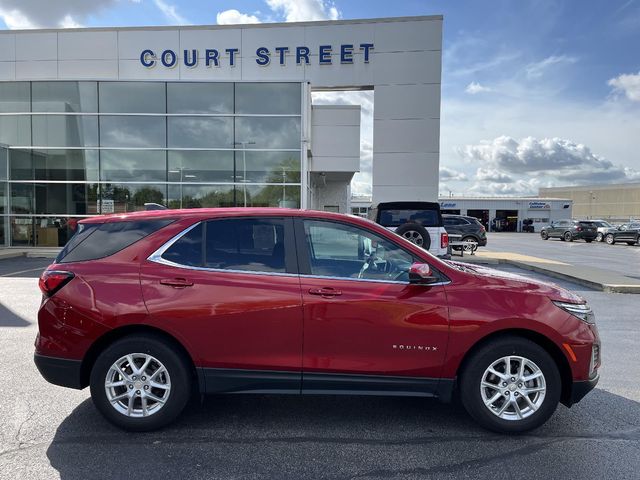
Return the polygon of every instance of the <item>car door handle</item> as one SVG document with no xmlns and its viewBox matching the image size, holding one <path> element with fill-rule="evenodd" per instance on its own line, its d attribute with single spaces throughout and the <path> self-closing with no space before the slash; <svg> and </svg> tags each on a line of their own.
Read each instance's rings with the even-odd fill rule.
<svg viewBox="0 0 640 480">
<path fill-rule="evenodd" d="M 173 278 L 171 279 L 164 279 L 160 280 L 160 284 L 170 286 L 176 288 L 183 288 L 193 286 L 193 282 L 187 280 L 183 278 Z"/>
<path fill-rule="evenodd" d="M 328 298 L 336 296 L 342 295 L 342 292 L 338 290 L 331 287 L 324 287 L 320 288 L 313 288 L 309 289 L 309 294 L 315 295 L 319 295 Z"/>
</svg>

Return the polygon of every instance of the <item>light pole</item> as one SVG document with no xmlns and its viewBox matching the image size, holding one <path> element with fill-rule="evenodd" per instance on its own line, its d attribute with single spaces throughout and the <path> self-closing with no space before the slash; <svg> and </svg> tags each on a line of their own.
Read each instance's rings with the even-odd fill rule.
<svg viewBox="0 0 640 480">
<path fill-rule="evenodd" d="M 236 141 L 233 145 L 242 145 L 243 161 L 243 182 L 246 184 L 243 186 L 244 200 L 244 207 L 248 206 L 247 205 L 247 198 L 246 185 L 247 181 L 246 176 L 246 145 L 255 145 L 255 141 Z"/>
<path fill-rule="evenodd" d="M 169 173 L 179 173 L 180 175 L 180 209 L 184 208 L 183 207 L 183 184 L 184 178 L 196 178 L 196 175 L 188 175 L 190 174 L 185 175 L 184 172 L 185 170 L 189 170 L 189 168 L 180 166 L 182 167 L 178 167 L 174 170 L 169 170 Z"/>
</svg>

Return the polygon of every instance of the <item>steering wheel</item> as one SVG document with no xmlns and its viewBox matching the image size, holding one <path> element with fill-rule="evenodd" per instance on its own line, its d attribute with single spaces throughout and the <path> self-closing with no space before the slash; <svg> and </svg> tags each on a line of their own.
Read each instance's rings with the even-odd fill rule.
<svg viewBox="0 0 640 480">
<path fill-rule="evenodd" d="M 369 254 L 366 258 L 358 274 L 358 279 L 362 279 L 363 278 L 366 271 L 370 268 L 375 268 L 377 269 L 375 262 L 378 258 L 373 254 Z"/>
</svg>

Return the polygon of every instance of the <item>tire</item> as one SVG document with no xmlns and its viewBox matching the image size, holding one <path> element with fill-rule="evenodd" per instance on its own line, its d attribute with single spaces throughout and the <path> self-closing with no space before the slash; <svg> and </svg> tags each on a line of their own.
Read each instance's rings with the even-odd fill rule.
<svg viewBox="0 0 640 480">
<path fill-rule="evenodd" d="M 613 234 L 609 234 L 605 235 L 605 242 L 609 245 L 613 245 L 615 244 L 615 240 Z"/>
<path fill-rule="evenodd" d="M 573 238 L 571 232 L 565 232 L 563 238 L 565 241 L 572 242 L 573 240 Z"/>
<path fill-rule="evenodd" d="M 637 242 L 630 241 L 625 242 L 630 246 L 636 245 L 634 244 Z"/>
<path fill-rule="evenodd" d="M 149 431 L 161 428 L 175 420 L 182 411 L 190 398 L 192 378 L 191 371 L 185 356 L 171 344 L 158 335 L 141 335 L 137 334 L 125 337 L 113 343 L 99 355 L 92 369 L 90 379 L 90 387 L 92 399 L 96 407 L 108 421 L 121 428 L 130 431 Z M 131 369 L 129 359 L 140 369 L 148 358 L 148 366 L 137 375 Z M 107 387 L 107 381 L 123 385 Z M 127 377 L 119 370 L 114 369 L 116 364 L 122 368 Z M 147 412 L 146 417 L 143 412 L 145 403 Z M 125 410 L 132 407 L 131 413 Z M 143 405 L 143 395 L 146 401 Z"/>
<path fill-rule="evenodd" d="M 462 242 L 474 242 L 478 243 L 478 240 L 475 238 L 471 236 L 466 236 L 461 239 Z M 461 248 L 466 252 L 472 252 L 473 250 L 472 246 L 466 246 L 466 245 Z M 476 247 L 477 249 L 477 244 Z"/>
<path fill-rule="evenodd" d="M 585 242 L 588 243 L 592 243 L 593 241 L 593 239 L 585 239 Z"/>
<path fill-rule="evenodd" d="M 430 250 L 431 240 L 428 231 L 421 225 L 412 222 L 410 223 L 406 223 L 397 228 L 395 233 L 401 236 L 415 244 L 426 250 Z"/>
<path fill-rule="evenodd" d="M 541 231 L 540 235 L 543 240 L 548 240 L 549 238 L 549 236 L 547 232 L 545 231 Z"/>
<path fill-rule="evenodd" d="M 460 398 L 467 412 L 484 428 L 501 433 L 521 433 L 537 428 L 547 421 L 554 414 L 560 399 L 562 387 L 560 374 L 556 363 L 546 350 L 532 341 L 516 336 L 505 336 L 489 342 L 476 351 L 466 361 L 460 382 Z M 541 377 L 525 382 L 519 382 L 518 373 L 521 363 L 518 359 L 524 359 L 526 367 L 524 376 L 541 373 Z M 522 390 L 526 388 L 543 388 L 544 391 L 526 393 L 527 397 L 536 408 L 532 409 L 525 401 Z M 510 358 L 511 376 L 506 376 L 505 371 L 506 358 Z M 497 373 L 506 377 L 502 379 L 488 371 L 492 365 Z M 485 399 L 495 398 L 492 407 L 485 405 Z M 484 385 L 496 383 L 497 389 L 481 386 L 484 379 Z M 504 407 L 501 418 L 498 414 L 499 410 Z M 522 418 L 518 417 L 519 410 Z"/>
<path fill-rule="evenodd" d="M 604 239 L 604 237 L 602 233 L 600 232 L 598 232 L 595 240 L 598 242 L 602 242 Z"/>
</svg>

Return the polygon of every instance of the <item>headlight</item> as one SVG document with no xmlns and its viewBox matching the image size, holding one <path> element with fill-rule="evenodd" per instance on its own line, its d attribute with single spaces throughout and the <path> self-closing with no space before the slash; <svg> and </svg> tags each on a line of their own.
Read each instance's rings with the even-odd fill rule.
<svg viewBox="0 0 640 480">
<path fill-rule="evenodd" d="M 560 308 L 581 320 L 587 323 L 591 324 L 595 324 L 595 317 L 593 312 L 591 308 L 588 304 L 576 304 L 556 301 L 552 301 L 556 306 Z"/>
</svg>

